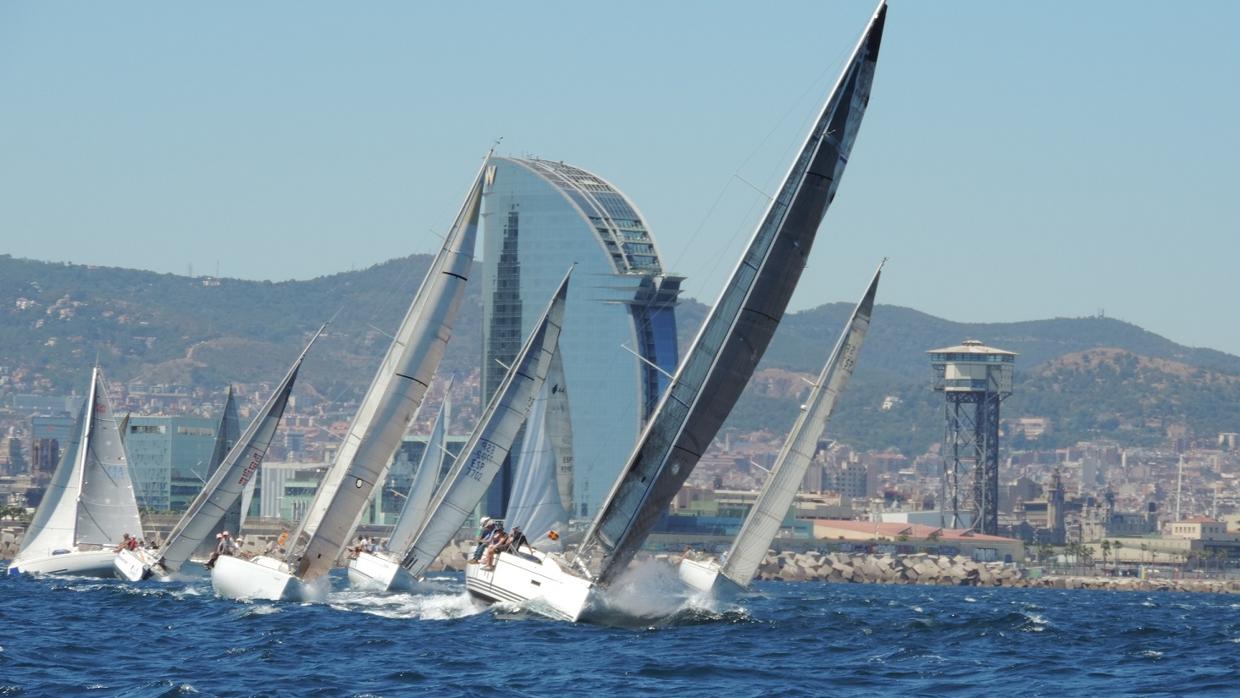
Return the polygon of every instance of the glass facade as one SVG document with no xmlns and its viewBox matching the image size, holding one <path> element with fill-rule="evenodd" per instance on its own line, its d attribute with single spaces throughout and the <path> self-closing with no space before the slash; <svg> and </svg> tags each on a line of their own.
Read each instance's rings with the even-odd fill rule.
<svg viewBox="0 0 1240 698">
<path fill-rule="evenodd" d="M 560 162 L 493 157 L 488 165 L 482 206 L 483 282 L 483 396 L 488 400 L 570 265 L 575 265 L 560 342 L 570 413 L 573 453 L 573 516 L 590 517 L 606 495 L 633 448 L 641 428 L 670 380 L 661 371 L 674 372 L 678 361 L 674 310 L 681 278 L 664 274 L 653 238 L 637 210 L 621 192 L 592 173 Z M 486 514 L 502 515 L 512 477 L 502 472 L 482 506 Z"/>
<path fill-rule="evenodd" d="M 184 511 L 197 495 L 214 466 L 213 459 L 216 449 L 217 421 L 207 418 L 172 416 L 132 416 L 129 421 L 125 436 L 125 444 L 139 507 L 155 511 Z"/>
</svg>

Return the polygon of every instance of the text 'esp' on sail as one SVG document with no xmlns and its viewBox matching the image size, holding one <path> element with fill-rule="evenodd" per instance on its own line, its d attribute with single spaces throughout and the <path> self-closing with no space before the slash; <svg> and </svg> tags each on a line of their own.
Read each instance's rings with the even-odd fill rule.
<svg viewBox="0 0 1240 698">
<path fill-rule="evenodd" d="M 425 524 L 416 537 L 411 549 L 401 564 L 415 576 L 420 576 L 466 522 L 503 464 L 547 377 L 563 323 L 571 268 L 554 294 L 542 316 L 525 342 L 436 495 Z"/>
</svg>

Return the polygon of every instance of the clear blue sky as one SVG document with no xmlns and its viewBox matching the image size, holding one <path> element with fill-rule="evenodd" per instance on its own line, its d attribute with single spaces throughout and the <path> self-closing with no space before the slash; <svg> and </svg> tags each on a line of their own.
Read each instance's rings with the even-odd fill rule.
<svg viewBox="0 0 1240 698">
<path fill-rule="evenodd" d="M 593 170 L 625 191 L 645 214 L 670 269 L 687 275 L 689 295 L 711 302 L 753 226 L 764 200 L 744 180 L 770 191 L 871 11 L 870 0 L 836 2 L 432 3 L 223 2 L 210 4 L 37 2 L 0 3 L 0 252 L 31 258 L 196 273 L 263 279 L 311 278 L 435 248 L 487 147 L 502 135 L 501 153 L 562 160 Z M 879 299 L 963 322 L 1091 315 L 1101 310 L 1184 343 L 1240 353 L 1240 234 L 1235 205 L 1240 145 L 1240 2 L 931 2 L 893 0 L 870 108 L 837 199 L 828 215 L 792 307 L 855 299 L 881 256 L 891 257 Z"/>
</svg>

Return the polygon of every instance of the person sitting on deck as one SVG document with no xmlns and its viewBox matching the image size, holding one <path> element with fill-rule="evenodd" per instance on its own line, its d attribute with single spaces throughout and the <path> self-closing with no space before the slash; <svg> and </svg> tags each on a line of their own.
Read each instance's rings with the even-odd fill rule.
<svg viewBox="0 0 1240 698">
<path fill-rule="evenodd" d="M 490 570 L 494 570 L 494 561 L 496 553 L 506 551 L 510 542 L 510 537 L 504 530 L 502 526 L 497 524 L 495 529 L 490 538 L 483 564 L 484 569 Z"/>
<path fill-rule="evenodd" d="M 526 547 L 532 552 L 537 552 L 529 542 L 528 539 L 522 531 L 520 527 L 514 526 L 510 538 L 508 546 L 508 550 L 519 553 L 522 546 Z"/>
<path fill-rule="evenodd" d="M 115 550 L 118 552 L 125 550 L 131 549 L 130 546 L 131 537 L 129 533 L 124 533 L 121 542 L 116 546 Z"/>
<path fill-rule="evenodd" d="M 475 540 L 477 545 L 468 562 L 472 564 L 478 563 L 494 532 L 498 524 L 488 517 L 483 517 L 480 522 L 482 529 Z"/>
</svg>

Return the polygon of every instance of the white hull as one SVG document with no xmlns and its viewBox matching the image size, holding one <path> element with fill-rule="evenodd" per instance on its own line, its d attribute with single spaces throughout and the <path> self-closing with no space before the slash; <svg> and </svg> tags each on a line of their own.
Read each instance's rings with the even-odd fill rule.
<svg viewBox="0 0 1240 698">
<path fill-rule="evenodd" d="M 688 586 L 698 591 L 709 595 L 716 599 L 727 600 L 746 593 L 746 589 L 722 573 L 719 565 L 714 562 L 701 562 L 686 558 L 681 561 L 678 569 L 679 577 Z"/>
<path fill-rule="evenodd" d="M 362 588 L 407 592 L 414 591 L 419 581 L 406 569 L 397 562 L 382 554 L 374 554 L 362 552 L 348 563 L 348 578 L 351 585 Z"/>
<path fill-rule="evenodd" d="M 122 550 L 116 553 L 113 561 L 115 576 L 121 579 L 136 582 L 152 577 L 153 569 L 159 560 L 147 551 L 142 549 L 137 550 Z"/>
<path fill-rule="evenodd" d="M 487 570 L 480 564 L 467 565 L 466 588 L 471 595 L 489 602 L 508 602 L 528 605 L 529 610 L 554 618 L 577 622 L 591 605 L 594 587 L 590 581 L 567 572 L 551 557 L 543 553 L 525 554 L 501 553 L 496 556 L 494 570 Z"/>
<path fill-rule="evenodd" d="M 115 576 L 114 560 L 117 553 L 111 549 L 88 551 L 72 551 L 60 554 L 40 557 L 18 558 L 11 563 L 8 569 L 9 574 L 61 575 L 111 577 Z"/>
<path fill-rule="evenodd" d="M 262 556 L 247 560 L 235 556 L 221 555 L 217 559 L 211 572 L 212 586 L 217 595 L 227 598 L 243 600 L 299 600 L 303 598 L 303 583 L 292 575 L 289 566 L 281 560 Z"/>
</svg>

